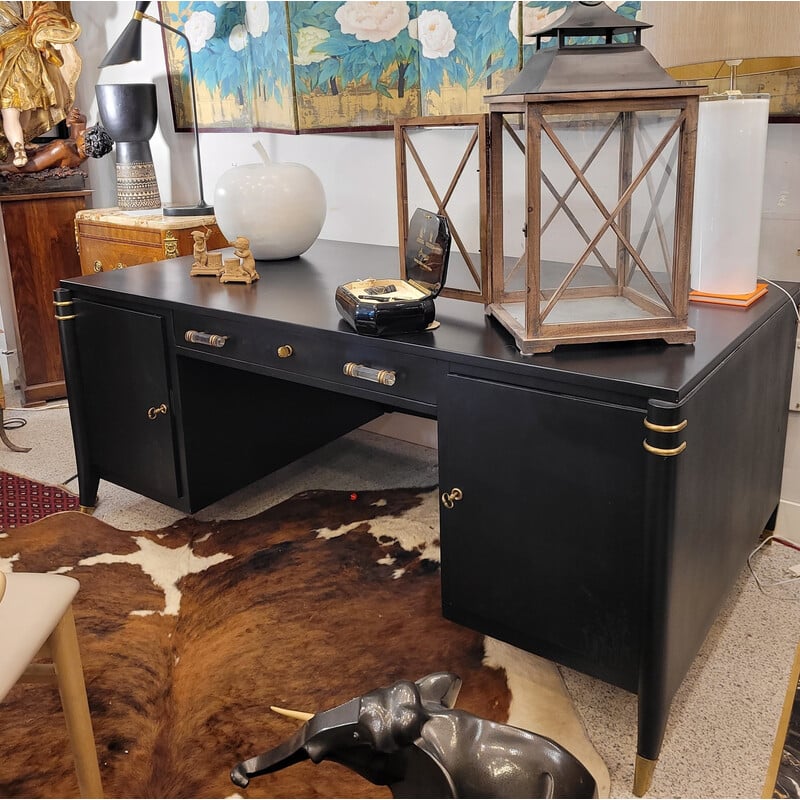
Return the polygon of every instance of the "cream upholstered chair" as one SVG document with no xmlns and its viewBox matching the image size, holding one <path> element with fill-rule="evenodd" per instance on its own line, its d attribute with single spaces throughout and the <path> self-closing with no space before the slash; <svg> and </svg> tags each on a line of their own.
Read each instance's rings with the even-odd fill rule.
<svg viewBox="0 0 800 800">
<path fill-rule="evenodd" d="M 74 758 L 80 792 L 83 797 L 102 797 L 102 788 L 95 745 L 71 603 L 79 588 L 78 581 L 65 575 L 0 572 L 0 701 L 5 698 L 12 687 L 20 681 L 57 683 Z M 31 663 L 38 658 L 48 658 L 50 663 Z"/>
</svg>

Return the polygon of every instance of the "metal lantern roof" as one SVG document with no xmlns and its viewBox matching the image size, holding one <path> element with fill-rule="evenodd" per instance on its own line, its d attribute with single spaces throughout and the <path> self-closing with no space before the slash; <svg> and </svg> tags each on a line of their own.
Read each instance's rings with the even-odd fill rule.
<svg viewBox="0 0 800 800">
<path fill-rule="evenodd" d="M 535 34 L 537 50 L 520 73 L 508 86 L 502 94 L 486 98 L 488 103 L 501 101 L 511 95 L 544 94 L 591 91 L 617 91 L 674 88 L 680 86 L 640 43 L 641 29 L 653 27 L 648 23 L 630 19 L 613 11 L 604 3 L 577 2 L 572 4 L 552 26 Z M 566 42 L 571 37 L 602 37 L 603 43 L 590 45 Z M 541 38 L 557 37 L 557 47 L 541 50 Z M 613 36 L 632 33 L 633 43 L 618 43 L 613 41 Z"/>
</svg>

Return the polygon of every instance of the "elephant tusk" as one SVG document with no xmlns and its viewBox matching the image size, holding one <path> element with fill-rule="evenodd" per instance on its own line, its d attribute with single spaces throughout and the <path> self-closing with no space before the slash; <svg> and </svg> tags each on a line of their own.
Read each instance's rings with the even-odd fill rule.
<svg viewBox="0 0 800 800">
<path fill-rule="evenodd" d="M 314 715 L 314 714 L 306 712 L 282 708 L 274 706 L 270 706 L 270 710 L 283 716 L 304 721 L 310 720 Z"/>
</svg>

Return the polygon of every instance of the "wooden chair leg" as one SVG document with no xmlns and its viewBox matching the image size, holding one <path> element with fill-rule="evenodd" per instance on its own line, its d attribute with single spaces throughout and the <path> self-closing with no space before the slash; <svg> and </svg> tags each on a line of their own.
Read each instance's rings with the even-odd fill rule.
<svg viewBox="0 0 800 800">
<path fill-rule="evenodd" d="M 70 606 L 49 638 L 50 649 L 58 680 L 58 685 L 68 733 L 72 748 L 80 792 L 83 797 L 103 798 L 102 788 L 95 742 L 87 698 L 73 613 Z"/>
</svg>

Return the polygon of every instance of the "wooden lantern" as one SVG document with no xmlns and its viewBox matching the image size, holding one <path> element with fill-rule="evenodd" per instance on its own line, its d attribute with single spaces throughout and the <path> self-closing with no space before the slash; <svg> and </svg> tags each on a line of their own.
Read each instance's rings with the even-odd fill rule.
<svg viewBox="0 0 800 800">
<path fill-rule="evenodd" d="M 491 245 L 492 274 L 489 312 L 513 335 L 522 354 L 546 353 L 559 344 L 659 338 L 671 343 L 693 343 L 696 332 L 687 325 L 690 272 L 691 226 L 698 99 L 706 87 L 680 87 L 640 43 L 641 29 L 650 25 L 622 17 L 602 3 L 573 3 L 551 28 L 536 33 L 536 52 L 504 93 L 486 98 L 490 115 Z M 522 152 L 525 185 L 519 187 L 520 255 L 505 253 L 515 229 L 504 225 L 513 214 L 507 185 L 516 173 L 503 159 L 503 145 L 510 142 Z M 555 37 L 555 46 L 542 49 L 542 37 Z M 629 42 L 613 41 L 622 34 Z"/>
</svg>

